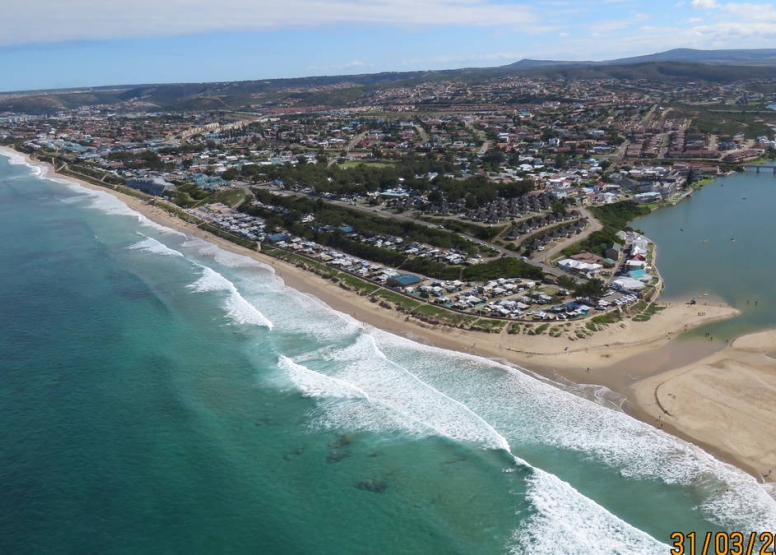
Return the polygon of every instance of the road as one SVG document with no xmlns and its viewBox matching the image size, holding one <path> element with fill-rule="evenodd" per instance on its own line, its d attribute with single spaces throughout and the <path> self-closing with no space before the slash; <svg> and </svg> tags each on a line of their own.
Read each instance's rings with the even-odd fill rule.
<svg viewBox="0 0 776 555">
<path fill-rule="evenodd" d="M 530 264 L 540 268 L 543 272 L 556 276 L 570 275 L 562 270 L 544 263 L 543 261 L 535 259 L 528 259 L 509 249 L 490 243 L 467 234 L 448 230 L 451 233 L 463 239 L 488 249 L 498 252 L 500 256 L 520 259 Z M 375 208 L 357 205 L 342 201 L 322 199 L 326 202 L 339 206 L 409 222 L 435 229 L 439 229 L 439 225 L 427 222 L 404 214 L 398 214 Z M 594 231 L 601 228 L 601 224 L 583 207 L 579 211 L 593 223 L 593 228 L 568 240 L 569 243 L 581 240 Z M 298 192 L 294 194 L 314 199 L 320 198 Z M 273 186 L 265 184 L 259 187 L 273 190 Z M 547 258 L 547 253 L 542 252 L 543 258 Z M 561 244 L 563 249 L 568 245 Z"/>
<path fill-rule="evenodd" d="M 486 137 L 485 133 L 481 130 L 477 128 L 470 122 L 466 120 L 465 125 L 479 140 L 484 141 L 477 153 L 478 156 L 483 156 L 491 146 L 491 142 Z"/>
<path fill-rule="evenodd" d="M 415 127 L 414 127 L 420 138 L 424 143 L 428 143 L 430 142 L 430 138 L 428 134 L 425 129 L 421 126 L 419 125 L 415 125 Z"/>
<path fill-rule="evenodd" d="M 344 149 L 345 157 L 349 154 L 352 149 L 362 140 L 365 138 L 369 131 L 365 131 L 358 134 L 352 139 L 348 142 Z M 327 165 L 329 167 L 337 162 L 338 156 L 331 155 Z"/>
<path fill-rule="evenodd" d="M 588 209 L 580 206 L 579 210 L 582 216 L 588 219 L 589 223 L 586 229 L 578 235 L 575 235 L 562 241 L 548 250 L 534 253 L 532 257 L 532 262 L 538 262 L 541 260 L 551 260 L 559 254 L 564 249 L 583 240 L 596 231 L 600 231 L 603 227 L 601 223 L 590 213 Z"/>
</svg>

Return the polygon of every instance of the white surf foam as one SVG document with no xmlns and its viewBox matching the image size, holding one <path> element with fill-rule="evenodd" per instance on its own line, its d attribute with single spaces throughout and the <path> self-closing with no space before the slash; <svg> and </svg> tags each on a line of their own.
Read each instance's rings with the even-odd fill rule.
<svg viewBox="0 0 776 555">
<path fill-rule="evenodd" d="M 48 166 L 36 164 L 30 162 L 21 154 L 9 149 L 4 148 L 0 148 L 0 155 L 8 158 L 11 165 L 19 165 L 28 167 L 33 175 L 36 177 L 44 177 L 48 172 Z"/>
<path fill-rule="evenodd" d="M 773 499 L 776 501 L 776 483 L 771 482 L 769 483 L 762 484 L 762 486 L 763 490 Z"/>
<path fill-rule="evenodd" d="M 314 430 L 343 430 L 343 423 L 348 423 L 345 427 L 349 432 L 358 431 L 378 432 L 401 431 L 403 437 L 426 437 L 437 433 L 431 427 L 401 412 L 383 400 L 374 401 L 367 392 L 355 385 L 313 370 L 281 355 L 278 365 L 293 387 L 306 396 L 315 398 L 317 402 L 317 409 L 310 412 L 310 427 Z"/>
<path fill-rule="evenodd" d="M 198 280 L 188 287 L 196 292 L 224 291 L 228 293 L 224 302 L 224 309 L 231 320 L 237 324 L 262 326 L 272 329 L 274 324 L 267 318 L 254 306 L 243 297 L 233 283 L 221 274 L 208 267 L 197 264 L 203 269 L 203 274 Z"/>
<path fill-rule="evenodd" d="M 259 269 L 274 274 L 275 272 L 272 266 L 258 261 L 248 256 L 231 252 L 224 249 L 212 243 L 196 237 L 188 237 L 182 247 L 194 249 L 201 256 L 211 258 L 221 265 L 230 268 L 242 268 Z"/>
<path fill-rule="evenodd" d="M 305 394 L 311 397 L 357 398 L 369 400 L 369 395 L 359 388 L 349 383 L 312 370 L 302 365 L 296 363 L 288 357 L 281 355 L 279 359 L 279 367 L 284 370 L 295 386 Z"/>
<path fill-rule="evenodd" d="M 70 190 L 86 197 L 91 201 L 89 207 L 110 215 L 115 215 L 128 216 L 134 218 L 144 226 L 153 228 L 158 231 L 168 234 L 172 234 L 186 237 L 185 234 L 171 228 L 164 226 L 152 221 L 142 214 L 134 210 L 117 197 L 105 191 L 85 187 L 78 183 L 62 177 L 45 177 L 50 181 L 58 183 L 65 186 Z"/>
<path fill-rule="evenodd" d="M 46 165 L 30 163 L 21 155 L 10 150 L 0 149 L 0 155 L 8 157 L 11 164 L 27 166 L 35 177 L 40 177 L 64 185 L 71 190 L 92 199 L 91 207 L 112 215 L 125 215 L 135 217 L 144 225 L 150 226 L 166 233 L 181 233 L 167 227 L 159 225 L 132 209 L 116 197 L 107 192 L 88 188 L 65 177 L 51 175 L 51 168 Z"/>
<path fill-rule="evenodd" d="M 405 339 L 377 330 L 372 330 L 380 346 L 392 360 L 396 360 L 422 379 L 452 393 L 457 399 L 479 414 L 513 444 L 548 445 L 572 451 L 618 470 L 625 477 L 639 479 L 658 479 L 667 484 L 676 484 L 695 489 L 704 499 L 700 507 L 708 517 L 723 526 L 739 529 L 773 529 L 776 525 L 776 503 L 755 479 L 742 471 L 715 458 L 698 447 L 672 436 L 616 410 L 605 390 L 598 393 L 600 405 L 533 378 L 515 368 L 477 357 L 412 343 Z"/>
<path fill-rule="evenodd" d="M 475 443 L 493 449 L 509 449 L 506 440 L 484 420 L 466 406 L 426 383 L 385 357 L 369 334 L 361 334 L 352 346 L 336 351 L 330 351 L 323 354 L 326 359 L 339 362 L 336 377 L 354 385 L 368 393 L 374 402 L 379 401 L 407 418 L 423 423 L 439 435 L 458 441 Z"/>
<path fill-rule="evenodd" d="M 647 554 L 663 554 L 668 552 L 669 546 L 662 544 L 646 533 L 626 523 L 577 491 L 557 477 L 535 468 L 533 473 L 527 480 L 528 485 L 527 498 L 537 513 L 525 521 L 513 536 L 514 545 L 508 546 L 511 554 L 520 555 L 527 553 L 538 555 L 564 553 Z"/>
<path fill-rule="evenodd" d="M 574 451 L 618 470 L 624 477 L 653 479 L 694 488 L 706 497 L 701 508 L 720 525 L 746 529 L 773 528 L 776 521 L 776 503 L 757 481 L 739 470 L 717 460 L 704 451 L 615 410 L 619 400 L 604 390 L 592 389 L 584 395 L 596 402 L 589 402 L 529 376 L 514 367 L 421 344 L 368 327 L 308 296 L 286 288 L 282 303 L 271 303 L 266 309 L 274 322 L 285 332 L 311 333 L 316 338 L 339 341 L 364 332 L 374 340 L 359 339 L 349 350 L 340 351 L 335 347 L 295 357 L 297 361 L 314 361 L 317 356 L 338 364 L 333 377 L 366 392 L 373 407 L 368 416 L 362 401 L 350 399 L 358 408 L 342 403 L 326 407 L 326 426 L 383 429 L 393 418 L 374 419 L 375 406 L 397 417 L 412 433 L 441 435 L 460 441 L 471 441 L 499 449 L 503 437 L 511 442 L 545 444 Z M 250 302 L 238 294 L 228 298 L 226 309 L 234 320 L 261 322 Z M 235 285 L 219 274 L 205 272 L 191 288 L 203 291 L 237 291 Z M 184 244 L 214 258 L 221 249 L 196 238 Z M 230 253 L 220 261 L 235 268 L 254 266 L 252 259 Z M 297 306 L 288 309 L 289 295 Z M 331 323 L 334 315 L 343 325 Z M 481 418 L 479 423 L 466 410 Z"/>
<path fill-rule="evenodd" d="M 137 250 L 165 256 L 184 257 L 182 253 L 167 246 L 154 238 L 143 236 L 146 238 L 139 242 L 128 247 L 129 250 Z"/>
<path fill-rule="evenodd" d="M 405 426 L 405 433 L 442 436 L 455 441 L 475 442 L 486 448 L 501 449 L 511 454 L 510 444 L 490 424 L 466 406 L 428 385 L 382 356 L 370 336 L 362 336 L 352 347 L 328 356 L 330 361 L 352 363 L 343 370 L 337 370 L 336 377 L 317 372 L 281 356 L 280 366 L 295 386 L 308 396 L 319 398 L 326 413 L 313 423 L 316 427 L 322 423 L 344 425 L 348 429 L 386 429 L 399 423 Z M 573 552 L 638 553 L 665 553 L 665 547 L 645 533 L 624 522 L 556 477 L 545 473 L 513 455 L 516 464 L 530 468 L 534 476 L 529 480 L 529 499 L 537 513 L 514 535 L 514 553 L 558 553 L 558 533 L 568 531 L 568 545 L 581 547 Z M 363 405 L 350 402 L 354 399 L 368 402 L 374 409 L 387 409 L 393 418 L 377 418 L 373 410 L 371 416 Z M 364 364 L 366 357 L 378 357 L 379 363 Z M 348 403 L 326 403 L 326 399 L 345 399 Z M 353 372 L 353 364 L 361 367 L 361 372 Z M 595 546 L 604 546 L 612 549 L 597 550 Z"/>
</svg>

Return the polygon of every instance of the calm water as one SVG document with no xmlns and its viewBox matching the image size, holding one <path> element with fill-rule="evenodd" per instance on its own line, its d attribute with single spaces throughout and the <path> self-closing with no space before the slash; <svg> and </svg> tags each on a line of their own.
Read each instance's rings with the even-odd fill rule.
<svg viewBox="0 0 776 555">
<path fill-rule="evenodd" d="M 776 251 L 773 240 L 776 235 L 776 179 L 769 169 L 760 174 L 750 172 L 734 174 L 720 179 L 696 192 L 689 198 L 673 207 L 659 209 L 632 224 L 643 231 L 658 245 L 658 266 L 666 282 L 665 299 L 688 299 L 695 295 L 702 306 L 704 292 L 721 299 L 742 311 L 742 315 L 735 319 L 711 325 L 695 331 L 695 336 L 709 332 L 718 340 L 731 339 L 742 334 L 776 326 L 776 289 L 773 284 L 776 273 Z"/>
<path fill-rule="evenodd" d="M 617 397 L 597 386 L 565 391 L 515 369 L 477 358 L 421 345 L 368 327 L 284 286 L 269 267 L 148 223 L 111 196 L 44 179 L 38 170 L 0 157 L 0 410 L 0 553 L 252 554 L 437 553 L 664 553 L 672 530 L 776 529 L 776 502 L 749 476 L 616 410 Z"/>
</svg>

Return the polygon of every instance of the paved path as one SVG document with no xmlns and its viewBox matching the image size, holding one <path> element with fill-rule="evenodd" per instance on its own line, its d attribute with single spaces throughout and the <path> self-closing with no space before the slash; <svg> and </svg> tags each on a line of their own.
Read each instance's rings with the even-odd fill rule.
<svg viewBox="0 0 776 555">
<path fill-rule="evenodd" d="M 594 232 L 602 229 L 603 225 L 592 215 L 588 209 L 584 207 L 577 208 L 583 217 L 588 219 L 589 223 L 585 230 L 578 235 L 575 235 L 562 241 L 548 250 L 535 252 L 532 257 L 533 262 L 537 262 L 541 260 L 551 260 L 559 254 L 566 248 L 585 239 Z"/>
</svg>

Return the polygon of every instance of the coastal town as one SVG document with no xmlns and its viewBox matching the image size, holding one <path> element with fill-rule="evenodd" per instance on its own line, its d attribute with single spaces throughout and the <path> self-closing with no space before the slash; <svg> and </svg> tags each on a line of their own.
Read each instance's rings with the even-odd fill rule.
<svg viewBox="0 0 776 555">
<path fill-rule="evenodd" d="M 445 0 L 409 7 L 400 3 L 182 3 L 138 6 L 93 2 L 10 9 L 6 22 L 7 92 L 0 91 L 0 271 L 3 283 L 3 476 L 8 509 L 0 552 L 178 553 L 645 553 L 707 551 L 768 551 L 776 525 L 776 316 L 769 242 L 776 230 L 776 49 L 695 50 L 699 46 L 766 40 L 776 12 L 766 6 L 697 0 L 667 4 L 473 1 Z M 43 31 L 15 45 L 15 28 Z M 638 46 L 657 43 L 673 50 L 645 55 Z"/>
<path fill-rule="evenodd" d="M 227 239 L 310 270 L 378 303 L 424 322 L 497 333 L 542 333 L 573 340 L 626 318 L 644 322 L 659 308 L 653 303 L 662 289 L 654 245 L 629 224 L 655 207 L 681 201 L 706 180 L 772 154 L 776 145 L 767 106 L 775 97 L 762 92 L 762 83 L 672 85 L 651 81 L 579 80 L 573 83 L 506 76 L 477 84 L 449 81 L 377 89 L 357 101 L 341 101 L 338 106 L 304 105 L 300 89 L 290 88 L 281 95 L 254 94 L 249 107 L 240 110 L 156 111 L 157 106 L 134 99 L 111 105 L 97 104 L 39 114 L 8 112 L 0 114 L 0 141 L 52 164 L 61 174 L 134 194 Z M 345 85 L 312 88 L 306 93 L 342 97 Z M 719 119 L 729 111 L 746 115 L 746 122 Z M 570 329 L 573 320 L 586 322 Z"/>
</svg>

